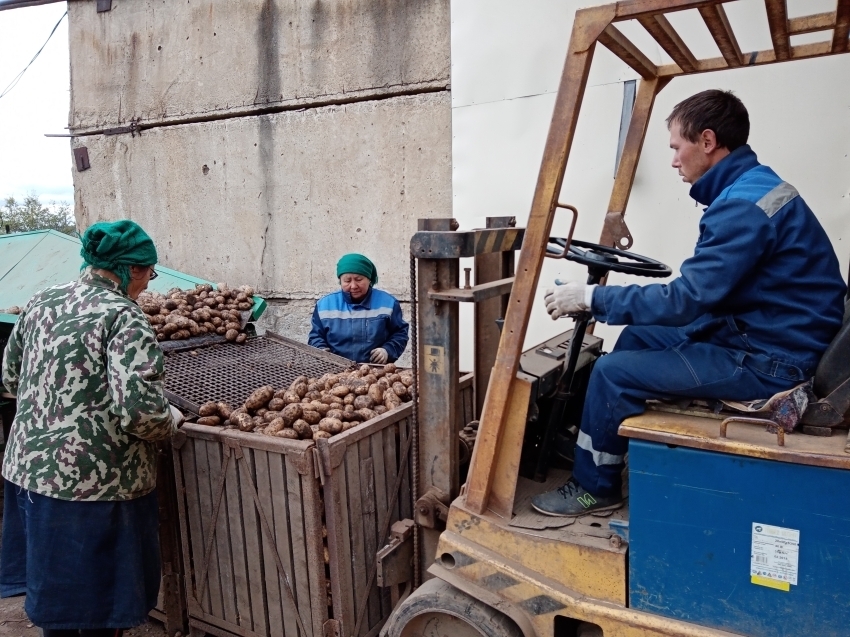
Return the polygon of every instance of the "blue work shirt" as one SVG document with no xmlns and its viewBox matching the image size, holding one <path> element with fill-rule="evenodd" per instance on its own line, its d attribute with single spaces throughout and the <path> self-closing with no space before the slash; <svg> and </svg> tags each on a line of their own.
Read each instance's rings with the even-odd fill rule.
<svg viewBox="0 0 850 637">
<path fill-rule="evenodd" d="M 369 362 L 371 351 L 376 348 L 386 348 L 390 362 L 397 360 L 404 350 L 408 341 L 408 323 L 404 321 L 399 303 L 393 296 L 379 289 L 371 288 L 365 297 L 357 303 L 352 302 L 351 295 L 341 290 L 321 298 L 317 303 L 314 310 L 308 344 L 318 348 L 326 348 L 336 354 L 360 363 Z"/>
<path fill-rule="evenodd" d="M 656 325 L 684 327 L 690 338 L 760 355 L 798 367 L 805 374 L 810 376 L 842 323 L 845 288 L 835 253 L 823 228 L 797 191 L 760 162 L 747 144 L 730 153 L 693 184 L 689 194 L 700 204 L 706 205 L 699 226 L 700 231 L 694 254 L 682 264 L 679 277 L 667 284 L 596 287 L 593 295 L 591 313 L 601 322 L 625 325 Z"/>
</svg>

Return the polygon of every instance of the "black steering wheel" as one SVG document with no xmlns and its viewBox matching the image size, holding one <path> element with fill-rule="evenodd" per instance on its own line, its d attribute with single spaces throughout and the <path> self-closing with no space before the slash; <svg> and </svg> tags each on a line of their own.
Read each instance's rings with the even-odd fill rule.
<svg viewBox="0 0 850 637">
<path fill-rule="evenodd" d="M 600 279 L 611 271 L 627 274 L 657 278 L 669 277 L 673 272 L 670 267 L 656 260 L 612 247 L 576 240 L 571 241 L 568 250 L 563 251 L 568 239 L 556 237 L 550 237 L 547 247 L 547 256 L 554 258 L 563 258 L 587 266 L 589 274 L 594 278 Z"/>
</svg>

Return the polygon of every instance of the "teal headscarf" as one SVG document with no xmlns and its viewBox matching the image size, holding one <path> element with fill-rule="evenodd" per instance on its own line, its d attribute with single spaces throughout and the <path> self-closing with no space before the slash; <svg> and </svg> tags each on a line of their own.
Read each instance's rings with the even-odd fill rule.
<svg viewBox="0 0 850 637">
<path fill-rule="evenodd" d="M 337 264 L 337 278 L 339 278 L 344 274 L 358 274 L 368 278 L 373 287 L 378 281 L 378 277 L 377 270 L 373 262 L 369 259 L 361 254 L 352 253 L 342 256 Z"/>
<path fill-rule="evenodd" d="M 135 222 L 128 220 L 121 220 L 114 222 L 99 222 L 89 227 L 81 237 L 82 246 L 81 253 L 84 263 L 82 267 L 90 266 L 111 271 L 121 279 L 121 289 L 126 293 L 130 280 L 129 265 L 150 266 L 156 264 L 158 260 L 155 245 L 147 233 Z"/>
</svg>

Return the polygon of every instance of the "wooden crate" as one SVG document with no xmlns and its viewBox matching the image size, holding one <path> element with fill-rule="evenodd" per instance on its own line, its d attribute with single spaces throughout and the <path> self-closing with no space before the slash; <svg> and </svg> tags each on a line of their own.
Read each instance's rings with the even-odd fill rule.
<svg viewBox="0 0 850 637">
<path fill-rule="evenodd" d="M 296 637 L 300 633 L 308 637 L 352 637 L 360 607 L 365 605 L 357 636 L 375 637 L 391 612 L 389 589 L 379 589 L 374 576 L 376 552 L 387 540 L 382 532 L 397 520 L 412 517 L 410 462 L 405 461 L 403 451 L 409 447 L 412 405 L 408 404 L 325 441 L 294 441 L 193 424 L 185 424 L 173 445 L 189 622 L 192 633 L 208 632 L 223 637 Z M 470 374 L 461 380 L 460 427 L 467 423 L 472 413 L 472 378 Z M 398 496 L 392 496 L 397 483 Z"/>
</svg>

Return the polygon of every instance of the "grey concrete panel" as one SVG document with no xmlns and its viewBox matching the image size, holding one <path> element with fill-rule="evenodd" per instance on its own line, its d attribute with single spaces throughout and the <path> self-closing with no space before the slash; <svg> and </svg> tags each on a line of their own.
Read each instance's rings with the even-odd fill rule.
<svg viewBox="0 0 850 637">
<path fill-rule="evenodd" d="M 110 12 L 97 13 L 95 0 L 69 2 L 69 37 L 72 86 L 70 121 L 72 130 L 93 130 L 127 124 L 132 120 L 148 123 L 254 112 L 259 108 L 337 103 L 354 99 L 446 88 L 450 72 L 449 0 L 192 0 L 188 3 L 157 0 L 116 0 Z"/>
<path fill-rule="evenodd" d="M 75 139 L 75 145 L 88 145 L 91 168 L 83 172 L 74 171 L 77 221 L 82 229 L 99 220 L 129 218 L 141 223 L 155 239 L 163 265 L 192 274 L 234 285 L 248 283 L 265 295 L 286 299 L 313 299 L 336 288 L 335 263 L 345 252 L 364 252 L 376 262 L 380 278 L 379 286 L 400 298 L 409 298 L 409 242 L 419 217 L 447 217 L 452 215 L 450 94 L 442 92 L 211 122 L 156 128 L 138 135 L 94 136 Z"/>
</svg>

